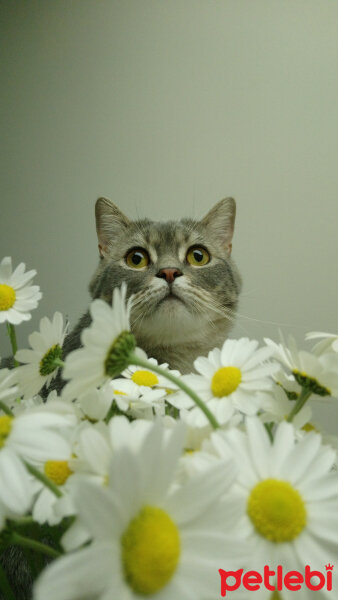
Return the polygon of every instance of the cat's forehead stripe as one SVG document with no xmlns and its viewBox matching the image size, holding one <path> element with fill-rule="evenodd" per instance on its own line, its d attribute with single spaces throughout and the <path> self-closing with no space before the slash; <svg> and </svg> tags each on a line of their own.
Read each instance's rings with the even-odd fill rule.
<svg viewBox="0 0 338 600">
<path fill-rule="evenodd" d="M 152 247 L 158 252 L 164 249 L 170 252 L 177 252 L 180 247 L 190 245 L 198 242 L 203 243 L 203 237 L 201 233 L 194 223 L 187 220 L 186 222 L 171 222 L 165 223 L 145 221 L 135 222 L 136 229 L 135 234 L 139 244 L 148 247 Z"/>
</svg>

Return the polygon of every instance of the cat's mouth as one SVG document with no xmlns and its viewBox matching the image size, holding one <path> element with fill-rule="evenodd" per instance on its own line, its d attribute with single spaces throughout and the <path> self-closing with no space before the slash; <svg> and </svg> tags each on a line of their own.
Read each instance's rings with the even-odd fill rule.
<svg viewBox="0 0 338 600">
<path fill-rule="evenodd" d="M 164 303 L 165 302 L 171 302 L 169 303 L 179 302 L 183 304 L 185 304 L 184 300 L 176 294 L 172 291 L 174 290 L 169 290 L 167 294 L 159 301 L 159 305 Z"/>
</svg>

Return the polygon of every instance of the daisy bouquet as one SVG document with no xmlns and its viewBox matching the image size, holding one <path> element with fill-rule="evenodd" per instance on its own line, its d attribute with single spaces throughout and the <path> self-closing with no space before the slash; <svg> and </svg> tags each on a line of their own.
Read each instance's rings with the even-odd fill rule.
<svg viewBox="0 0 338 600">
<path fill-rule="evenodd" d="M 337 596 L 338 510 L 337 439 L 319 430 L 313 420 L 309 401 L 334 402 L 338 392 L 338 335 L 313 333 L 307 336 L 313 348 L 299 351 L 293 338 L 278 343 L 266 338 L 264 347 L 247 338 L 226 340 L 223 346 L 194 361 L 195 373 L 185 376 L 148 356 L 137 345 L 129 326 L 132 303 L 124 286 L 114 290 L 112 305 L 95 299 L 90 306 L 91 324 L 82 334 L 82 347 L 63 357 L 62 347 L 66 332 L 61 313 L 40 319 L 40 328 L 29 336 L 29 348 L 17 350 L 15 326 L 29 319 L 41 296 L 39 287 L 31 284 L 36 271 L 26 271 L 23 263 L 13 271 L 10 257 L 0 262 L 0 323 L 7 327 L 13 353 L 12 363 L 0 369 L 0 516 L 1 542 L 0 597 L 7 599 L 62 600 L 213 600 L 224 597 L 270 600 L 296 598 L 333 599 Z M 58 387 L 61 376 L 67 384 Z"/>
</svg>

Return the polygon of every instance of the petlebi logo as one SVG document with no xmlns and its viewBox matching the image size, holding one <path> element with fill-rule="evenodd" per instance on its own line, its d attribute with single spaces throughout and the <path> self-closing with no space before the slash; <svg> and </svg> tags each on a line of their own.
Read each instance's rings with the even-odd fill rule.
<svg viewBox="0 0 338 600">
<path fill-rule="evenodd" d="M 272 570 L 268 565 L 264 565 L 263 574 L 253 570 L 244 572 L 244 568 L 236 571 L 226 571 L 219 568 L 219 572 L 221 579 L 221 596 L 226 597 L 228 592 L 232 592 L 244 587 L 248 591 L 255 591 L 260 590 L 263 585 L 268 591 L 282 591 L 286 589 L 291 591 L 295 591 L 307 589 L 313 591 L 318 591 L 324 589 L 332 592 L 332 572 L 335 565 L 329 564 L 325 565 L 326 573 L 316 570 L 312 570 L 310 566 L 306 564 L 304 573 L 294 570 L 284 572 L 283 568 L 280 564 L 276 570 Z"/>
</svg>

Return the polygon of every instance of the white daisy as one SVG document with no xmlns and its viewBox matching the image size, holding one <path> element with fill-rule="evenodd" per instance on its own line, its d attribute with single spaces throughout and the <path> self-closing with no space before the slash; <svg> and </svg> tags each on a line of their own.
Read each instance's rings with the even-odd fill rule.
<svg viewBox="0 0 338 600">
<path fill-rule="evenodd" d="M 51 393 L 49 397 L 47 404 L 32 405 L 31 399 L 20 403 L 20 407 L 26 406 L 26 410 L 17 414 L 10 422 L 11 430 L 5 441 L 7 447 L 22 459 L 44 473 L 57 486 L 63 487 L 71 473 L 69 463 L 72 453 L 71 439 L 78 422 L 75 407 L 71 404 L 58 400 L 54 400 L 55 394 Z M 40 523 L 48 522 L 51 526 L 57 523 L 62 519 L 54 511 L 57 499 L 55 495 L 38 480 L 34 478 L 34 500 L 32 512 L 33 519 Z"/>
<path fill-rule="evenodd" d="M 263 411 L 259 418 L 264 422 L 269 423 L 269 422 L 278 423 L 286 420 L 288 416 L 294 407 L 295 403 L 295 400 L 290 400 L 282 387 L 277 385 L 268 393 L 262 393 L 262 400 L 261 409 Z M 297 429 L 301 429 L 307 423 L 311 420 L 312 415 L 312 411 L 309 405 L 306 403 L 294 417 L 292 421 L 293 426 Z"/>
<path fill-rule="evenodd" d="M 10 449 L 24 460 L 33 464 L 39 464 L 41 461 L 48 460 L 51 454 L 59 452 L 61 446 L 66 432 L 77 423 L 72 405 L 67 404 L 60 402 L 51 402 L 47 404 L 28 409 L 15 416 L 4 415 L 0 416 L 0 451 L 0 456 L 3 448 Z"/>
<path fill-rule="evenodd" d="M 66 384 L 62 395 L 69 400 L 76 398 L 102 385 L 120 373 L 126 366 L 126 356 L 135 348 L 135 340 L 131 333 L 129 320 L 131 305 L 131 298 L 126 302 L 126 286 L 124 283 L 120 289 L 115 287 L 111 308 L 105 301 L 98 299 L 94 300 L 89 307 L 92 320 L 91 326 L 82 332 L 81 339 L 83 347 L 68 354 L 63 372 L 63 378 L 72 380 Z"/>
<path fill-rule="evenodd" d="M 113 394 L 109 383 L 104 385 L 98 389 L 92 389 L 88 392 L 80 396 L 76 403 L 81 409 L 86 417 L 95 421 L 103 420 L 107 415 L 113 401 Z"/>
<path fill-rule="evenodd" d="M 122 600 L 136 600 L 145 595 L 158 600 L 191 600 L 195 598 L 202 600 L 217 596 L 219 589 L 217 570 L 224 561 L 230 566 L 237 565 L 242 546 L 233 533 L 234 511 L 224 509 L 224 504 L 220 498 L 232 481 L 234 475 L 231 464 L 221 462 L 208 470 L 208 474 L 195 477 L 181 487 L 170 488 L 183 442 L 184 431 L 179 425 L 166 437 L 157 423 L 151 429 L 138 453 L 124 447 L 117 452 L 111 465 L 108 486 L 104 489 L 88 484 L 79 485 L 75 498 L 80 519 L 91 533 L 92 544 L 54 562 L 40 577 L 35 585 L 34 600 L 73 600 L 92 596 L 100 600 L 109 600 L 113 597 Z M 219 522 L 223 522 L 228 535 L 220 532 Z M 122 477 L 122 473 L 128 473 L 128 477 Z"/>
<path fill-rule="evenodd" d="M 177 386 L 163 375 L 158 374 L 151 370 L 151 364 L 160 368 L 177 378 L 181 376 L 179 370 L 170 370 L 167 362 L 159 365 L 157 360 L 153 358 L 149 358 L 143 351 L 143 359 L 148 361 L 150 368 L 131 365 L 123 371 L 122 376 L 128 380 L 129 388 L 121 379 L 111 382 L 115 387 L 123 392 L 116 394 L 115 399 L 120 409 L 127 412 L 127 414 L 135 418 L 148 418 L 152 419 L 154 415 L 161 416 L 165 416 L 165 397 L 177 390 Z"/>
<path fill-rule="evenodd" d="M 228 444 L 233 451 L 239 470 L 236 491 L 245 499 L 246 509 L 243 519 L 243 528 L 246 532 L 247 538 L 252 541 L 255 551 L 251 557 L 250 568 L 260 571 L 266 563 L 272 568 L 280 564 L 287 570 L 303 570 L 306 563 L 313 568 L 322 570 L 323 566 L 338 557 L 338 479 L 337 474 L 331 471 L 335 458 L 335 450 L 321 444 L 321 438 L 318 434 L 310 433 L 297 443 L 295 429 L 291 424 L 283 422 L 278 427 L 272 444 L 263 425 L 257 418 L 247 418 L 247 435 L 234 429 L 224 434 L 217 432 L 213 433 L 213 442 L 221 455 L 228 452 Z"/>
<path fill-rule="evenodd" d="M 21 262 L 12 273 L 12 263 L 10 257 L 5 257 L 0 264 L 0 323 L 7 322 L 16 325 L 31 318 L 30 311 L 36 308 L 42 296 L 39 286 L 35 286 L 30 285 L 33 279 L 36 274 L 35 270 L 25 272 L 25 264 Z"/>
<path fill-rule="evenodd" d="M 121 411 L 125 412 L 130 416 L 134 418 L 153 418 L 154 414 L 161 416 L 165 414 L 165 405 L 164 398 L 166 395 L 166 390 L 154 386 L 138 385 L 132 378 L 128 379 L 124 378 L 118 378 L 110 381 L 110 386 L 113 393 L 116 404 Z M 141 377 L 149 379 L 153 374 L 147 371 L 139 369 L 137 372 Z"/>
<path fill-rule="evenodd" d="M 192 418 L 191 411 L 181 410 L 180 415 L 181 419 L 187 426 L 186 430 L 185 451 L 181 457 L 179 462 L 180 470 L 178 477 L 180 481 L 185 480 L 187 476 L 190 477 L 198 472 L 203 471 L 220 458 L 219 454 L 215 450 L 211 442 L 213 432 L 215 431 L 210 424 L 203 427 L 197 427 L 194 425 L 195 419 Z M 227 422 L 216 430 L 224 432 L 234 427 L 242 427 L 244 417 L 239 413 L 235 413 Z M 227 457 L 224 453 L 222 459 L 233 461 L 232 453 L 229 447 Z"/>
<path fill-rule="evenodd" d="M 150 368 L 146 369 L 138 366 L 130 365 L 127 369 L 123 371 L 122 376 L 132 380 L 140 389 L 142 396 L 150 389 L 162 389 L 165 391 L 177 390 L 177 386 L 167 379 L 166 377 L 153 372 Z M 180 377 L 180 372 L 177 370 L 170 370 L 168 367 L 168 363 L 163 363 L 159 365 L 157 360 L 153 358 L 148 358 L 145 354 L 145 358 L 149 363 L 159 367 L 165 371 L 167 371 L 176 377 Z"/>
<path fill-rule="evenodd" d="M 74 422 L 69 412 L 71 408 L 61 410 L 57 405 L 51 408 L 41 407 L 31 409 L 14 417 L 7 415 L 0 415 L 0 525 L 4 514 L 8 516 L 18 514 L 24 514 L 30 507 L 36 488 L 22 461 L 26 461 L 36 465 L 42 460 L 46 460 L 51 453 L 59 452 L 66 442 L 56 429 L 61 427 L 62 429 L 69 428 Z"/>
<path fill-rule="evenodd" d="M 313 348 L 312 347 L 312 352 L 318 355 L 331 350 L 338 352 L 338 335 L 329 333 L 321 332 L 309 332 L 305 337 L 306 340 L 310 340 L 323 338 L 321 341 L 317 342 Z"/>
<path fill-rule="evenodd" d="M 72 456 L 70 443 L 65 443 L 63 439 L 58 450 L 57 454 L 50 453 L 50 458 L 43 463 L 40 468 L 43 473 L 59 488 L 62 494 L 67 493 L 67 486 L 69 479 L 73 473 L 70 464 Z M 58 497 L 50 489 L 40 482 L 36 482 L 36 494 L 32 511 L 32 516 L 34 520 L 41 524 L 46 523 L 50 525 L 54 525 L 60 522 L 63 516 L 55 510 L 58 502 Z"/>
<path fill-rule="evenodd" d="M 288 344 L 286 344 L 281 333 L 282 343 L 278 344 L 268 338 L 264 339 L 265 343 L 273 351 L 274 357 L 278 360 L 290 370 L 299 384 L 306 388 L 314 394 L 322 396 L 329 395 L 334 396 L 338 394 L 338 358 L 336 354 L 332 352 L 325 353 L 317 356 L 311 353 L 302 350 L 298 350 L 295 339 L 290 335 L 288 338 Z"/>
<path fill-rule="evenodd" d="M 76 482 L 78 476 L 103 485 L 105 482 L 105 476 L 108 460 L 102 451 L 102 435 L 99 435 L 94 426 L 87 421 L 79 423 L 62 442 L 57 449 L 55 445 L 52 453 L 50 452 L 48 460 L 44 460 L 38 467 L 54 484 L 59 490 L 61 497 L 57 497 L 50 489 L 38 482 L 37 488 L 39 492 L 35 500 L 32 515 L 34 520 L 40 523 L 46 523 L 54 525 L 60 522 L 64 516 L 75 515 L 74 506 L 70 494 L 72 487 Z M 79 441 L 84 430 L 93 434 L 85 437 L 84 442 L 87 442 L 86 453 L 91 457 L 90 467 L 87 461 L 83 459 L 81 445 Z M 104 423 L 100 423 L 101 428 L 108 428 Z M 98 473 L 105 473 L 99 477 Z M 95 469 L 92 474 L 92 467 Z"/>
<path fill-rule="evenodd" d="M 208 358 L 200 357 L 194 362 L 194 366 L 199 375 L 182 375 L 182 380 L 195 391 L 196 391 L 220 424 L 226 424 L 236 411 L 251 415 L 256 413 L 260 406 L 260 399 L 256 392 L 270 389 L 273 384 L 271 376 L 278 368 L 277 364 L 266 362 L 271 356 L 273 352 L 267 348 L 257 349 L 259 341 L 242 338 L 238 340 L 227 339 L 221 350 L 216 348 L 209 353 Z M 203 427 L 207 422 L 206 417 L 199 408 L 195 406 L 192 400 L 183 393 L 179 392 L 168 397 L 167 401 L 178 408 L 191 408 L 196 420 L 194 425 Z"/>
<path fill-rule="evenodd" d="M 25 398 L 31 397 L 38 393 L 45 384 L 48 387 L 56 375 L 59 367 L 55 365 L 55 359 L 61 360 L 62 354 L 62 346 L 66 331 L 63 326 L 63 318 L 61 313 L 56 312 L 51 322 L 46 316 L 40 320 L 40 330 L 32 333 L 28 338 L 31 349 L 24 349 L 17 351 L 15 357 L 17 361 L 25 364 L 16 368 L 15 373 L 18 380 L 20 393 Z"/>
<path fill-rule="evenodd" d="M 76 512 L 71 494 L 73 487 L 80 478 L 93 482 L 97 485 L 105 485 L 109 463 L 112 453 L 107 440 L 107 435 L 103 435 L 102 428 L 108 429 L 104 423 L 99 423 L 100 429 L 88 422 L 81 422 L 72 432 L 71 440 L 67 440 L 67 444 L 60 448 L 57 457 L 51 454 L 49 459 L 38 467 L 57 487 L 62 495 L 58 497 L 47 487 L 40 485 L 33 509 L 32 514 L 35 521 L 52 525 L 59 523 L 66 516 L 74 516 Z M 82 535 L 81 542 L 86 542 L 89 538 L 88 533 L 82 527 Z M 73 539 L 73 527 L 70 535 Z"/>
</svg>

